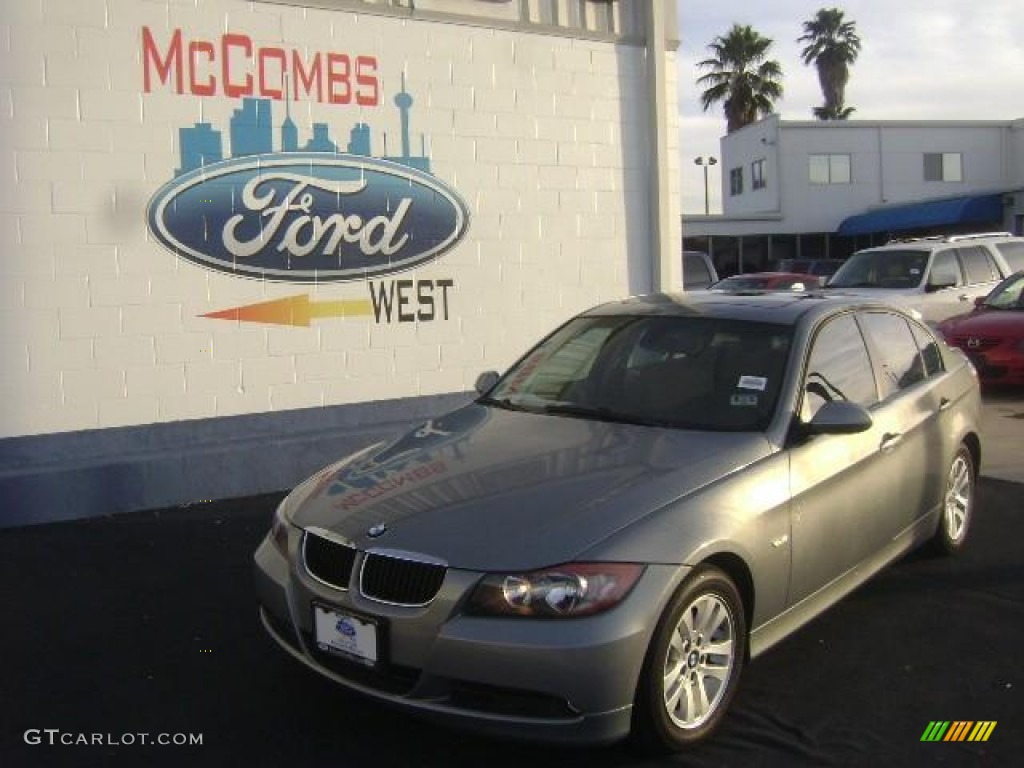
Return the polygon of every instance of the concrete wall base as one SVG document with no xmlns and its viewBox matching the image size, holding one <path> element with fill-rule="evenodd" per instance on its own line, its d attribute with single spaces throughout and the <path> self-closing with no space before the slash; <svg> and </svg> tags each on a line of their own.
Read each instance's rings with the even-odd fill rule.
<svg viewBox="0 0 1024 768">
<path fill-rule="evenodd" d="M 441 414 L 471 400 L 471 393 L 457 393 L 341 406 L 22 437 L 0 440 L 0 527 L 28 525 L 232 498 L 286 489 L 329 463 L 372 443 L 393 437 L 418 420 Z"/>
</svg>

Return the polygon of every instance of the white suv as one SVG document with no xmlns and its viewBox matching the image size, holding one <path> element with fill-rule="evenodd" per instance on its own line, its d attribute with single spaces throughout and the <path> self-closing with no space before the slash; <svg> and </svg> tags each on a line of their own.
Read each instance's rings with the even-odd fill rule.
<svg viewBox="0 0 1024 768">
<path fill-rule="evenodd" d="M 985 296 L 1003 278 L 1024 268 L 1024 237 L 1016 237 L 1006 233 L 979 233 L 893 241 L 881 246 L 855 252 L 828 282 L 827 289 L 853 294 L 874 296 L 919 311 L 926 321 L 933 324 L 973 309 L 974 299 Z"/>
</svg>

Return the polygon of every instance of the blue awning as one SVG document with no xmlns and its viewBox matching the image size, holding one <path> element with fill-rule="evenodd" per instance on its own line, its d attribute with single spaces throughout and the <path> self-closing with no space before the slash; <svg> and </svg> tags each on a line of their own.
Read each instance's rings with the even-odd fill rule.
<svg viewBox="0 0 1024 768">
<path fill-rule="evenodd" d="M 925 229 L 932 227 L 961 224 L 1001 223 L 1003 217 L 1002 194 L 989 194 L 978 196 L 970 196 L 910 204 L 891 206 L 846 218 L 837 229 L 837 234 L 843 236 Z"/>
</svg>

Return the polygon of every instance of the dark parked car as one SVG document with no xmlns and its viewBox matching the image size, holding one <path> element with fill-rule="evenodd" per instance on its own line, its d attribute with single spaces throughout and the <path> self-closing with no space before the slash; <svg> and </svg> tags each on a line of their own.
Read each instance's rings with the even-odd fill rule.
<svg viewBox="0 0 1024 768">
<path fill-rule="evenodd" d="M 978 380 L 966 358 L 901 311 L 864 300 L 783 294 L 752 296 L 704 293 L 681 296 L 656 295 L 603 305 L 573 318 L 534 347 L 503 376 L 482 374 L 476 402 L 417 426 L 393 442 L 369 447 L 318 472 L 283 500 L 255 557 L 256 591 L 266 631 L 294 658 L 340 685 L 369 697 L 484 732 L 563 742 L 608 742 L 632 733 L 642 745 L 679 750 L 708 736 L 724 717 L 746 663 L 823 611 L 906 551 L 925 542 L 948 554 L 962 548 L 971 524 L 976 469 L 980 462 Z"/>
</svg>

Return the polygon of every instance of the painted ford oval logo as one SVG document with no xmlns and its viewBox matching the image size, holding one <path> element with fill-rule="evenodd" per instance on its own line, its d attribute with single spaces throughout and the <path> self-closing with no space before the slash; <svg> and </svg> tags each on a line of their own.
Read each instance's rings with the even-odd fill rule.
<svg viewBox="0 0 1024 768">
<path fill-rule="evenodd" d="M 335 628 L 338 633 L 346 637 L 352 638 L 357 634 L 355 627 L 346 619 L 343 618 L 338 620 Z"/>
<path fill-rule="evenodd" d="M 157 239 L 175 254 L 201 266 L 236 275 L 277 281 L 310 283 L 366 280 L 408 270 L 435 259 L 454 247 L 465 235 L 469 219 L 468 209 L 457 193 L 431 174 L 398 162 L 364 156 L 310 152 L 291 152 L 234 158 L 183 173 L 157 191 L 148 205 L 148 226 Z"/>
</svg>

